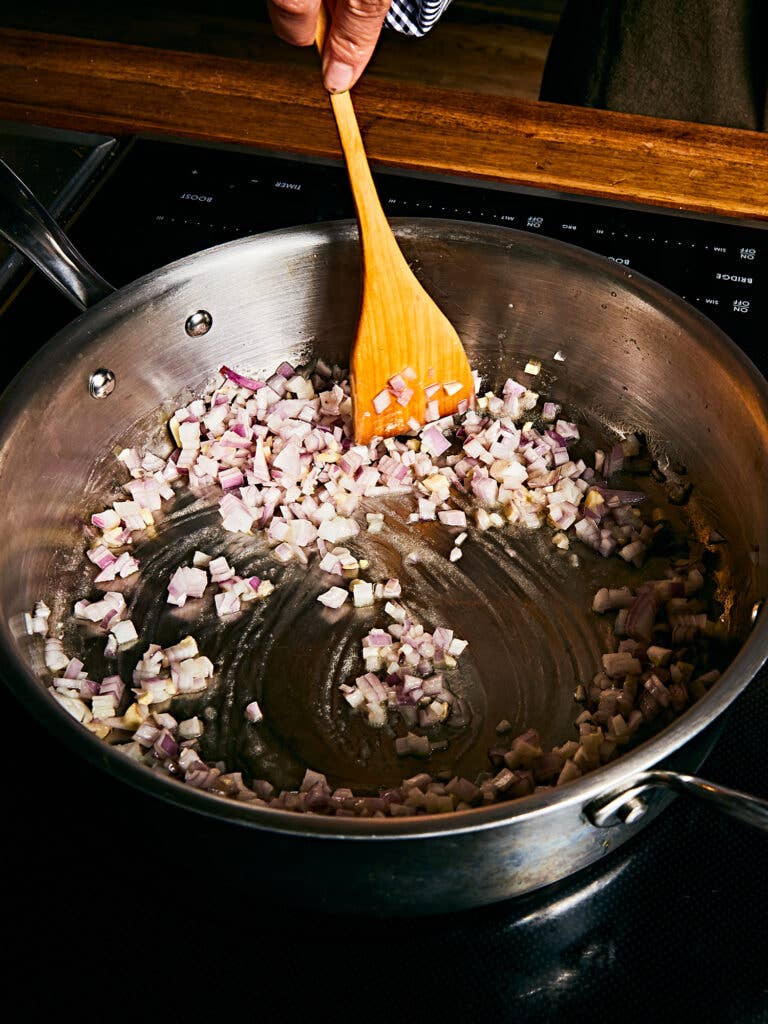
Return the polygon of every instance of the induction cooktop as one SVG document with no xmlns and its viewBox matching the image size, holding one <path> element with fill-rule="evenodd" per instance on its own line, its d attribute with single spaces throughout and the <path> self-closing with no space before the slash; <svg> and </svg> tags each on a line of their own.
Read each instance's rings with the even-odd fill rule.
<svg viewBox="0 0 768 1024">
<path fill-rule="evenodd" d="M 78 1001 L 100 1020 L 135 1012 L 154 1020 L 247 1013 L 292 1020 L 327 1010 L 336 1020 L 599 1021 L 767 1021 L 768 985 L 763 946 L 768 904 L 766 836 L 681 799 L 612 856 L 554 887 L 492 907 L 436 918 L 372 920 L 306 913 L 249 868 L 246 842 L 235 850 L 213 822 L 165 805 L 108 778 L 61 746 L 1 689 L 7 771 L 3 814 L 6 831 L 5 900 L 20 900 L 25 912 L 6 920 L 18 983 L 75 987 Z M 79 145 L 79 159 L 62 175 L 36 175 L 82 251 L 106 278 L 117 286 L 183 255 L 237 237 L 286 226 L 353 216 L 344 170 L 333 162 L 143 138 L 122 142 L 41 132 L 30 142 L 7 125 L 0 153 L 19 154 L 42 138 L 54 165 Z M 768 233 L 765 225 L 700 217 L 459 179 L 381 172 L 375 176 L 386 212 L 399 216 L 439 216 L 504 225 L 567 240 L 656 279 L 710 316 L 766 373 L 768 366 Z M 768 797 L 768 681 L 763 673 L 736 702 L 700 775 Z M 17 262 L 0 272 L 4 303 L 0 320 L 7 383 L 18 366 L 74 313 L 49 284 Z M 96 991 L 112 995 L 112 1003 L 90 1004 Z"/>
</svg>

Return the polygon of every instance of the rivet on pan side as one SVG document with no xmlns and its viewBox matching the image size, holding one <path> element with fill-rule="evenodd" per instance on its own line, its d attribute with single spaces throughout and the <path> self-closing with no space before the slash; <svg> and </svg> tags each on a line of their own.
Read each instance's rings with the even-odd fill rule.
<svg viewBox="0 0 768 1024">
<path fill-rule="evenodd" d="M 116 385 L 116 378 L 114 372 L 107 368 L 98 368 L 91 373 L 89 380 L 89 392 L 92 398 L 101 399 L 107 397 L 113 392 Z"/>
<path fill-rule="evenodd" d="M 647 810 L 647 805 L 643 799 L 639 796 L 634 796 L 624 805 L 617 810 L 617 816 L 624 824 L 631 824 L 644 816 Z"/>
<path fill-rule="evenodd" d="M 755 602 L 751 610 L 750 617 L 750 621 L 751 625 L 755 625 L 759 615 L 764 605 L 764 599 L 760 599 Z"/>
<path fill-rule="evenodd" d="M 185 331 L 191 337 L 201 336 L 207 333 L 212 328 L 213 319 L 210 313 L 206 310 L 199 310 L 189 316 L 185 324 Z"/>
</svg>

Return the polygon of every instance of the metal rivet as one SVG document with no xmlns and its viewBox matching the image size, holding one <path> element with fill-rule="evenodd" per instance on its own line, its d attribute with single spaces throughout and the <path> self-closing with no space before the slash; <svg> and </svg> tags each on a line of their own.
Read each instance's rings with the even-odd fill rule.
<svg viewBox="0 0 768 1024">
<path fill-rule="evenodd" d="M 89 380 L 89 392 L 92 398 L 101 399 L 107 397 L 113 392 L 116 385 L 116 378 L 114 373 L 108 368 L 99 368 L 91 373 Z"/>
<path fill-rule="evenodd" d="M 185 331 L 191 337 L 196 337 L 204 335 L 211 329 L 213 321 L 211 314 L 206 310 L 200 310 L 189 316 L 185 324 Z"/>
<path fill-rule="evenodd" d="M 755 602 L 751 610 L 750 619 L 751 625 L 755 625 L 758 617 L 764 605 L 764 599 L 760 599 Z"/>
<path fill-rule="evenodd" d="M 625 824 L 631 824 L 643 817 L 648 809 L 644 800 L 640 796 L 636 796 L 628 800 L 626 804 L 619 808 L 616 813 L 618 818 Z"/>
</svg>

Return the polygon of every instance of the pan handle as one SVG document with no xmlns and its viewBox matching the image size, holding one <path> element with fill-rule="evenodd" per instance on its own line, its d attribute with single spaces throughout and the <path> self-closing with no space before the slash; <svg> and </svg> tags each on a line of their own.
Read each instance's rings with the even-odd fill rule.
<svg viewBox="0 0 768 1024">
<path fill-rule="evenodd" d="M 596 827 L 609 827 L 620 824 L 628 824 L 642 817 L 648 808 L 642 794 L 656 788 L 664 788 L 693 797 L 704 802 L 730 816 L 764 830 L 768 831 L 768 801 L 688 775 L 664 770 L 652 770 L 637 774 L 628 785 L 597 798 L 584 808 L 587 819 Z"/>
<path fill-rule="evenodd" d="M 83 311 L 112 293 L 114 289 L 95 271 L 69 240 L 65 233 L 14 172 L 4 161 L 0 160 L 0 234 L 14 247 L 26 256 L 74 303 Z"/>
</svg>

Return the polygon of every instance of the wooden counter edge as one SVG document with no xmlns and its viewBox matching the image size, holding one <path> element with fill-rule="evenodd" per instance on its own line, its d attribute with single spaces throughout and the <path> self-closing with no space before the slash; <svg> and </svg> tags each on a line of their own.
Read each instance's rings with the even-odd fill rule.
<svg viewBox="0 0 768 1024">
<path fill-rule="evenodd" d="M 759 133 L 579 108 L 384 82 L 371 75 L 354 91 L 355 102 L 370 158 L 381 166 L 414 169 L 722 216 L 768 220 L 768 136 Z M 282 68 L 273 64 L 0 28 L 0 118 L 48 126 L 117 134 L 150 134 L 221 143 L 239 143 L 263 149 L 337 158 L 341 152 L 326 98 L 314 66 Z"/>
</svg>

